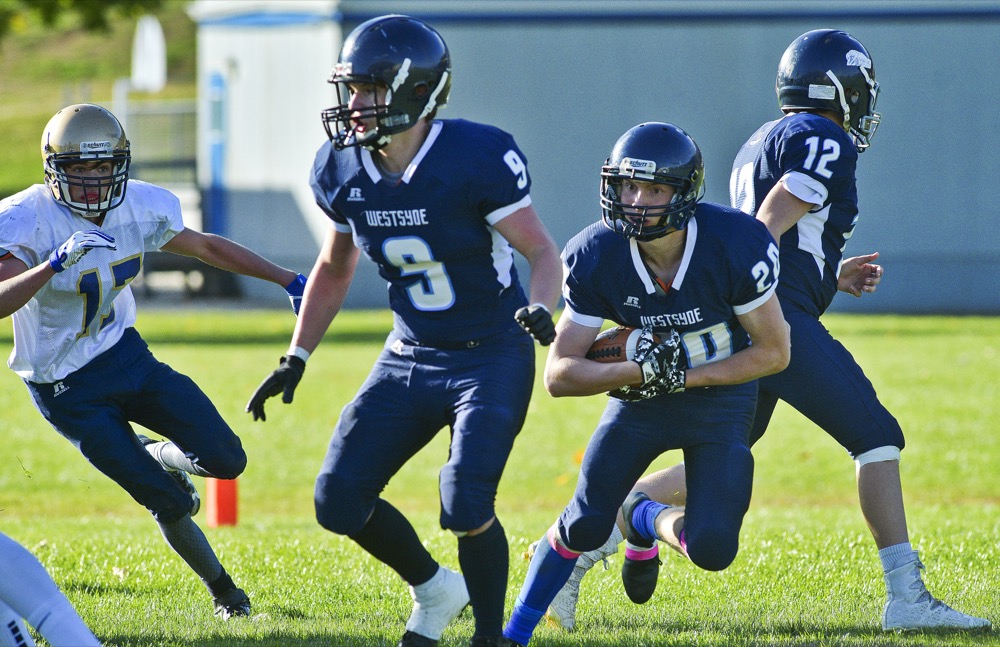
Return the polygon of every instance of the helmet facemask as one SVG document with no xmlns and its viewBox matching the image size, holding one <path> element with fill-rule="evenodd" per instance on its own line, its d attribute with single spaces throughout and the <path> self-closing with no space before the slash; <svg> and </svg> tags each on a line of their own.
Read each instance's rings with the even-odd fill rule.
<svg viewBox="0 0 1000 647">
<path fill-rule="evenodd" d="M 398 99 L 394 104 L 394 90 L 374 77 L 336 77 L 336 67 L 330 81 L 336 87 L 340 104 L 335 107 L 322 111 L 321 118 L 328 136 L 338 150 L 348 147 L 360 145 L 370 150 L 377 150 L 385 147 L 391 140 L 392 135 L 408 130 L 419 120 L 433 113 L 440 105 L 436 103 L 436 97 L 447 83 L 447 73 L 433 92 L 424 84 L 413 86 L 409 100 Z M 386 89 L 384 102 L 358 109 L 349 107 L 352 84 L 368 84 Z M 403 104 L 415 104 L 424 103 L 415 119 L 411 110 L 399 106 Z M 359 122 L 374 120 L 374 126 L 366 129 L 363 133 L 358 130 Z M 406 71 L 404 66 L 397 77 L 405 78 Z"/>
<path fill-rule="evenodd" d="M 95 218 L 120 205 L 124 199 L 130 164 L 130 155 L 126 154 L 101 155 L 95 158 L 91 156 L 71 154 L 52 154 L 45 160 L 45 171 L 46 181 L 56 200 L 64 204 L 83 217 Z M 74 163 L 106 160 L 112 162 L 112 174 L 103 176 L 93 175 L 72 175 L 64 169 Z M 88 201 L 85 190 L 81 201 L 72 200 L 72 187 L 79 187 L 92 191 L 96 189 L 103 198 L 93 201 Z"/>
<path fill-rule="evenodd" d="M 849 131 L 859 152 L 866 150 L 871 144 L 871 140 L 880 123 L 881 115 L 875 111 L 879 85 L 869 73 L 867 68 L 861 66 L 860 70 L 866 81 L 868 88 L 867 97 L 859 97 L 859 99 L 866 99 L 864 107 L 855 106 L 849 114 L 857 114 L 858 118 L 851 117 L 852 122 L 849 127 Z"/>
<path fill-rule="evenodd" d="M 624 158 L 618 166 L 606 165 L 602 167 L 601 196 L 602 218 L 607 227 L 628 238 L 633 238 L 641 242 L 653 240 L 664 236 L 673 231 L 684 229 L 704 191 L 695 189 L 690 181 L 683 181 L 661 174 L 639 172 L 635 166 L 642 165 L 644 161 Z M 622 202 L 620 198 L 622 185 L 626 179 L 667 185 L 675 188 L 674 195 L 668 205 L 636 206 Z M 652 218 L 659 218 L 653 224 L 648 221 Z"/>
</svg>

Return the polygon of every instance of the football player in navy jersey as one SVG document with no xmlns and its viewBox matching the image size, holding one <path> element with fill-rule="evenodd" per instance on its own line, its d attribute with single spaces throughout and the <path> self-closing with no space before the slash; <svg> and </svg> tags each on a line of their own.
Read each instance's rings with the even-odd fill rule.
<svg viewBox="0 0 1000 647">
<path fill-rule="evenodd" d="M 763 436 L 778 400 L 787 402 L 837 440 L 855 459 L 861 508 L 879 550 L 887 592 L 882 622 L 884 630 L 909 630 L 939 628 L 974 629 L 991 627 L 991 622 L 955 610 L 931 596 L 921 578 L 922 565 L 909 542 L 900 481 L 899 462 L 904 440 L 899 424 L 879 400 L 872 385 L 847 349 L 831 336 L 819 320 L 838 290 L 857 296 L 874 291 L 882 278 L 882 268 L 874 263 L 877 253 L 842 260 L 842 252 L 859 219 L 855 174 L 859 154 L 868 148 L 881 118 L 874 107 L 879 89 L 871 56 L 859 41 L 843 31 L 823 29 L 804 33 L 788 46 L 779 65 L 775 88 L 784 117 L 765 123 L 747 140 L 734 161 L 730 186 L 732 204 L 762 221 L 780 242 L 782 275 L 777 293 L 791 330 L 792 352 L 788 369 L 760 380 L 760 394 L 750 442 L 754 443 Z M 685 494 L 685 464 L 645 476 L 634 488 L 664 503 L 683 505 Z M 571 627 L 582 568 L 549 611 L 561 625 Z M 604 546 L 580 559 L 585 568 L 616 550 L 620 538 L 613 536 Z"/>
<path fill-rule="evenodd" d="M 608 391 L 611 396 L 585 453 L 575 494 L 561 515 L 537 545 L 525 581 L 504 634 L 514 644 L 527 645 L 538 621 L 572 572 L 578 556 L 603 544 L 622 509 L 626 514 L 628 547 L 623 579 L 628 595 L 642 603 L 652 594 L 657 572 L 655 540 L 664 540 L 699 567 L 715 571 L 725 569 L 736 556 L 741 525 L 751 498 L 753 461 L 748 445 L 759 377 L 780 371 L 788 362 L 790 339 L 775 292 L 779 273 L 777 245 L 763 224 L 734 209 L 702 201 L 704 172 L 700 149 L 684 131 L 670 124 L 651 122 L 635 126 L 619 138 L 602 170 L 601 202 L 603 217 L 570 240 L 563 252 L 565 306 L 545 368 L 545 384 L 552 396 L 586 396 Z M 655 457 L 670 449 L 683 449 L 690 487 L 686 509 L 660 505 L 640 492 L 628 493 Z M 633 361 L 600 363 L 585 356 L 607 320 L 643 331 Z"/>
<path fill-rule="evenodd" d="M 189 474 L 232 480 L 244 471 L 247 459 L 240 440 L 198 385 L 155 358 L 135 328 L 136 304 L 130 285 L 142 269 L 145 253 L 158 250 L 194 257 L 213 266 L 283 285 L 296 310 L 306 277 L 276 265 L 229 239 L 185 228 L 178 198 L 163 188 L 129 178 L 132 148 L 118 119 L 109 110 L 95 104 L 75 104 L 58 111 L 43 129 L 41 144 L 45 181 L 0 201 L 0 317 L 13 317 L 14 345 L 8 364 L 26 384 L 37 410 L 96 467 L 151 512 L 168 544 L 201 579 L 212 596 L 215 613 L 224 619 L 250 615 L 251 603 L 246 593 L 235 585 L 192 517 L 201 504 Z M 135 433 L 133 422 L 169 438 L 159 442 Z"/>
<path fill-rule="evenodd" d="M 253 395 L 247 409 L 263 420 L 265 399 L 281 392 L 289 404 L 308 360 L 341 307 L 361 252 L 375 262 L 387 283 L 395 324 L 365 384 L 341 413 L 315 487 L 316 518 L 324 528 L 349 537 L 407 581 L 415 604 L 399 646 L 435 646 L 446 626 L 471 600 L 476 628 L 470 645 L 485 647 L 504 643 L 501 634 L 508 573 L 508 543 L 494 509 L 498 482 L 526 414 L 534 376 L 534 339 L 546 346 L 556 337 L 551 314 L 558 302 L 561 273 L 558 250 L 532 207 L 526 159 L 509 134 L 491 126 L 460 120 L 437 120 L 436 113 L 448 100 L 452 72 L 448 50 L 440 35 L 421 20 L 393 14 L 364 22 L 348 36 L 329 80 L 338 87 L 341 103 L 322 114 L 330 140 L 318 151 L 311 179 L 317 203 L 333 220 L 312 273 L 288 353 Z M 441 527 L 457 534 L 460 574 L 441 566 L 425 548 L 407 518 L 379 495 L 393 475 L 446 425 L 452 430 L 448 459 L 440 473 Z M 526 298 L 513 262 L 515 249 L 530 265 L 530 299 Z"/>
</svg>

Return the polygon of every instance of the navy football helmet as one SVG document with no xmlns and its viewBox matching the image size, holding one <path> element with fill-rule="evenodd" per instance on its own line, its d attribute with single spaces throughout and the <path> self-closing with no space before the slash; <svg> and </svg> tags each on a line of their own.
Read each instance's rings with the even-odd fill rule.
<svg viewBox="0 0 1000 647">
<path fill-rule="evenodd" d="M 96 218 L 119 205 L 124 200 L 131 160 L 130 146 L 121 123 L 109 110 L 95 104 L 75 104 L 62 109 L 53 116 L 46 125 L 41 138 L 41 153 L 43 160 L 45 181 L 55 199 L 83 217 Z M 73 175 L 66 172 L 67 164 L 81 162 L 108 161 L 112 166 L 111 174 L 105 177 Z M 72 200 L 70 186 L 98 187 L 104 197 L 94 202 Z"/>
<path fill-rule="evenodd" d="M 617 140 L 601 171 L 600 199 L 604 224 L 621 235 L 641 241 L 646 241 L 661 237 L 675 230 L 682 230 L 697 208 L 697 204 L 704 194 L 704 163 L 699 147 L 686 132 L 668 123 L 646 122 L 631 128 Z M 622 182 L 627 179 L 664 184 L 675 188 L 675 193 L 670 203 L 664 206 L 638 207 L 620 201 Z M 657 222 L 648 225 L 645 218 L 658 218 Z"/>
<path fill-rule="evenodd" d="M 327 81 L 337 87 L 339 105 L 321 112 L 321 117 L 328 136 L 337 150 L 360 145 L 375 151 L 388 144 L 392 135 L 409 129 L 421 119 L 432 115 L 447 104 L 451 83 L 451 64 L 449 51 L 442 37 L 432 28 L 418 19 L 402 15 L 386 15 L 366 21 L 351 32 L 345 41 L 339 58 Z M 360 83 L 380 85 L 386 88 L 385 103 L 358 111 L 352 110 L 348 105 L 350 98 L 349 83 Z M 358 119 L 376 119 L 375 127 L 359 133 L 351 115 Z"/>
<path fill-rule="evenodd" d="M 780 61 L 776 81 L 776 91 L 781 109 L 817 109 L 833 111 L 843 116 L 843 126 L 851 135 L 859 152 L 867 149 L 880 121 L 880 116 L 875 110 L 879 86 L 876 82 L 873 62 L 865 47 L 847 32 L 837 30 L 822 29 L 810 31 L 800 36 L 788 46 Z"/>
</svg>

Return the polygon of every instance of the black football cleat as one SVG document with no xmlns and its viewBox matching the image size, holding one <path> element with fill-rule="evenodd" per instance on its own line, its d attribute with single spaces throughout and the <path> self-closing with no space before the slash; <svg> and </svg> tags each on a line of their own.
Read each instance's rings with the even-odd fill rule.
<svg viewBox="0 0 1000 647">
<path fill-rule="evenodd" d="M 408 630 L 407 629 L 398 643 L 397 647 L 435 647 L 438 645 L 438 641 L 421 635 Z"/>
<path fill-rule="evenodd" d="M 637 604 L 643 604 L 651 598 L 656 588 L 661 562 L 659 558 L 657 542 L 643 537 L 638 533 L 633 525 L 632 514 L 637 505 L 650 499 L 644 492 L 634 492 L 626 499 L 621 508 L 626 528 L 626 545 L 625 556 L 622 568 L 622 580 L 625 591 L 630 600 Z"/>
<path fill-rule="evenodd" d="M 228 592 L 218 597 L 213 599 L 215 615 L 227 621 L 235 617 L 249 617 L 251 614 L 251 604 L 249 599 L 245 592 L 238 588 L 233 588 Z"/>
</svg>

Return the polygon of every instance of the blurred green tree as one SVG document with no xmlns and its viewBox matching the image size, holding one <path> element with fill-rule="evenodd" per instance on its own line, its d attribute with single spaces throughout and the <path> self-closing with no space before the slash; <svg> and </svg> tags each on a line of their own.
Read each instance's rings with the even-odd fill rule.
<svg viewBox="0 0 1000 647">
<path fill-rule="evenodd" d="M 109 25 L 108 18 L 110 14 L 137 17 L 145 13 L 151 13 L 161 8 L 167 0 L 0 0 L 0 44 L 14 27 L 19 19 L 33 14 L 39 17 L 45 25 L 52 26 L 63 14 L 74 14 L 78 16 L 82 27 L 88 31 L 106 31 Z"/>
</svg>

